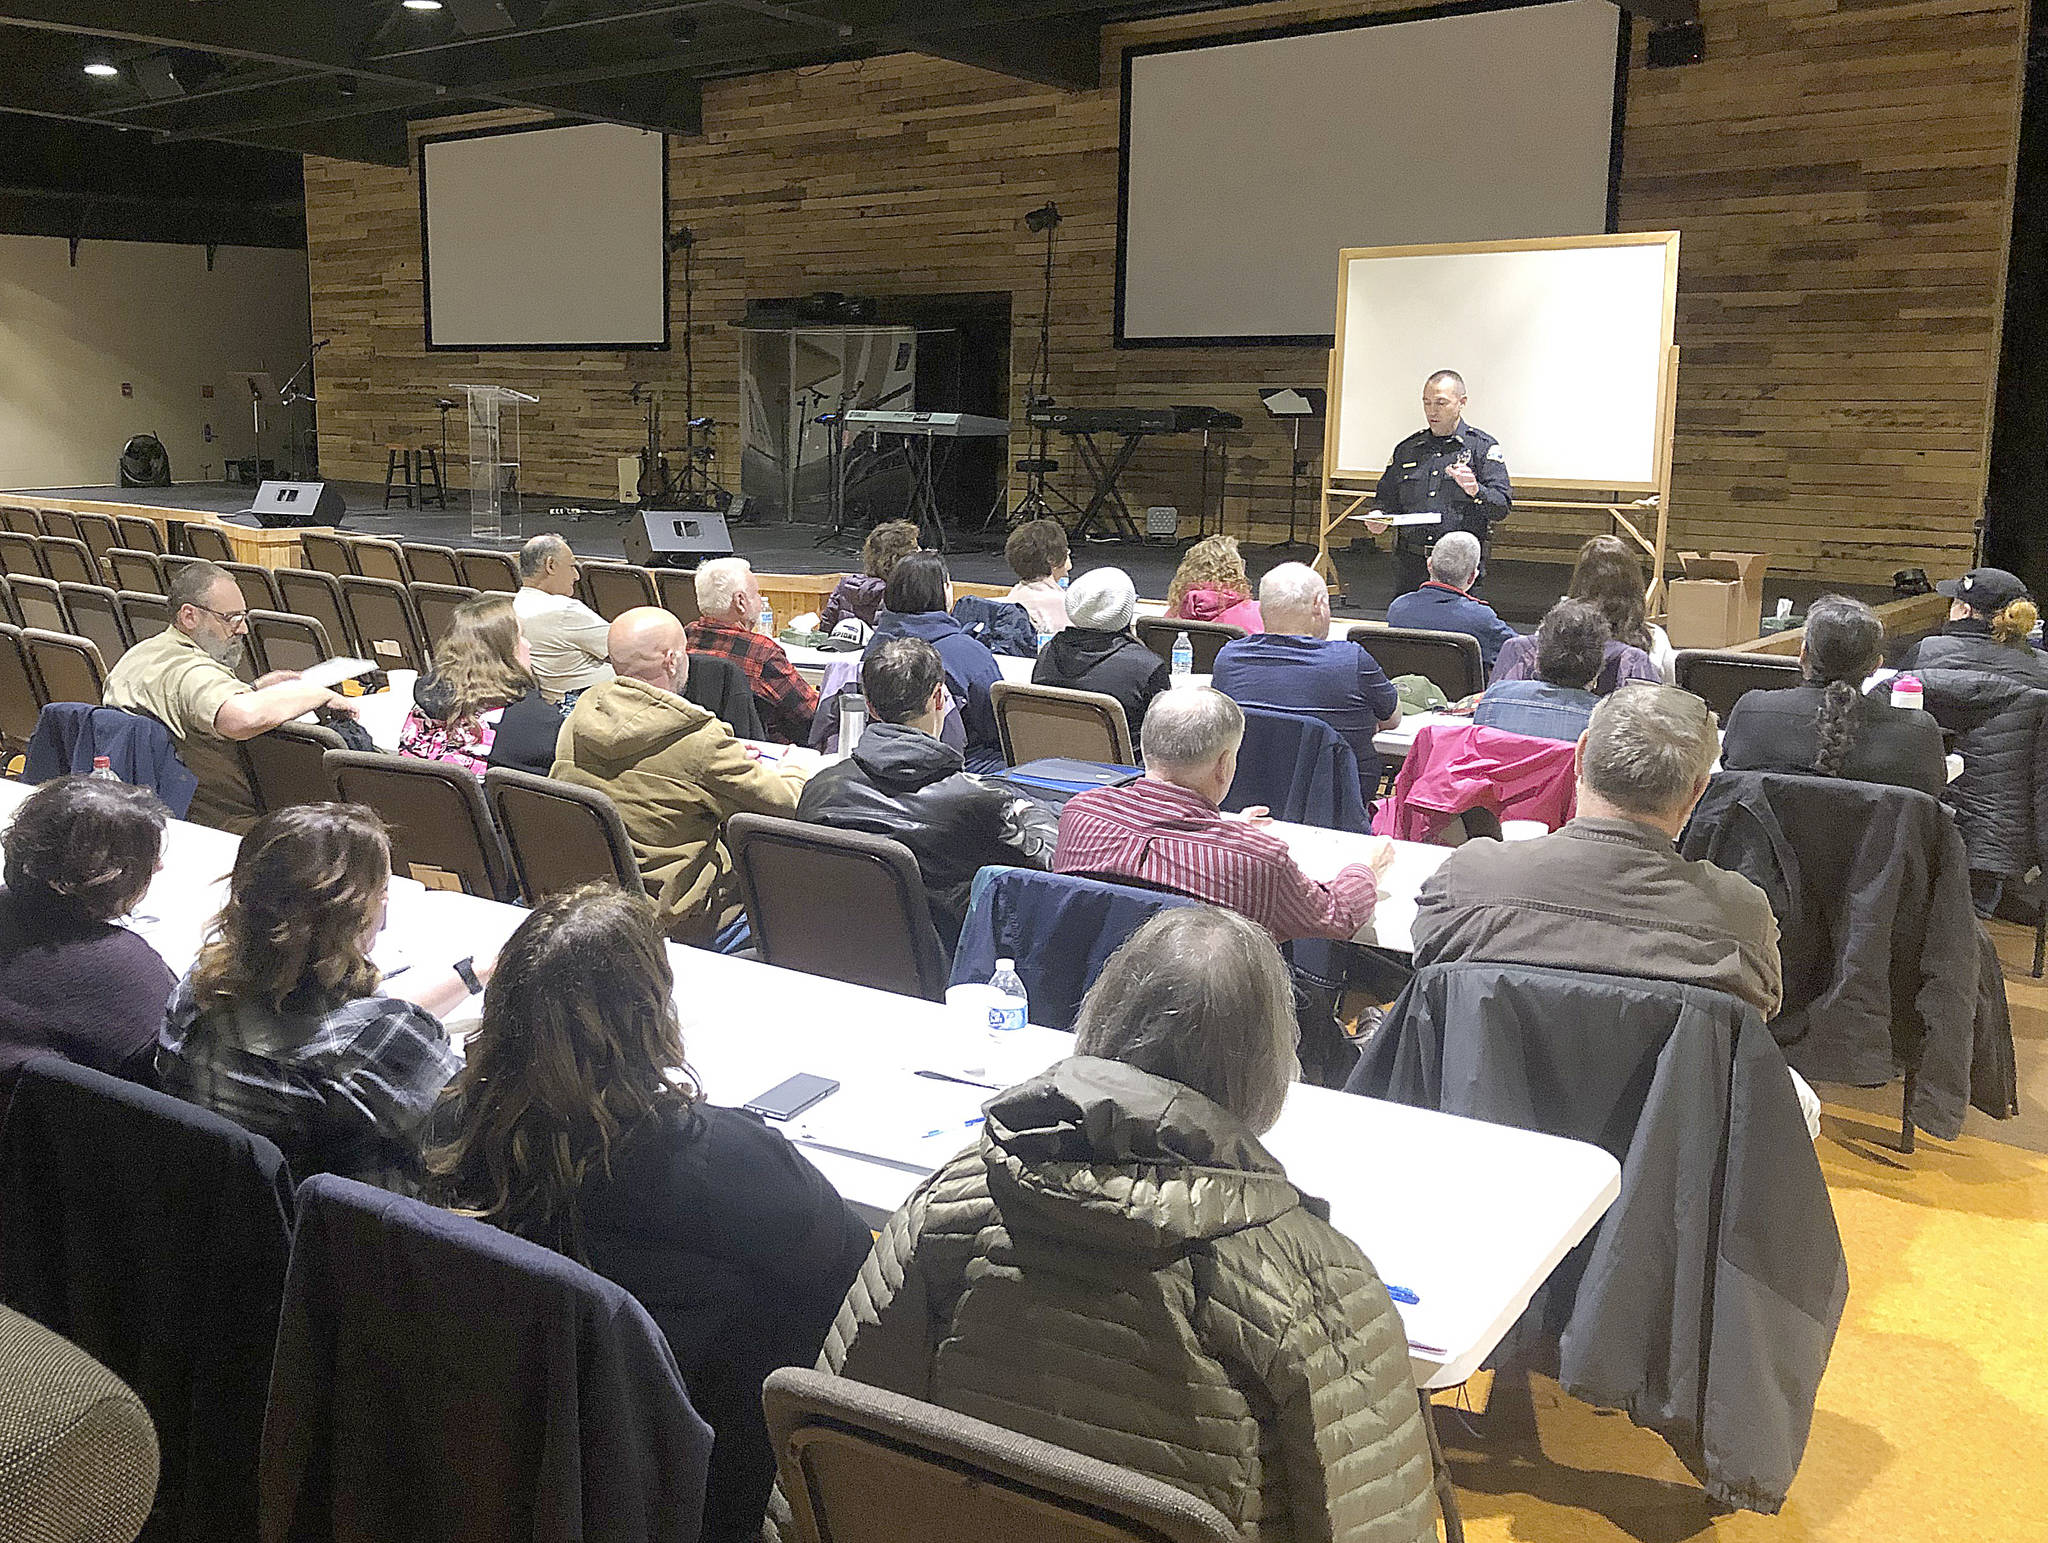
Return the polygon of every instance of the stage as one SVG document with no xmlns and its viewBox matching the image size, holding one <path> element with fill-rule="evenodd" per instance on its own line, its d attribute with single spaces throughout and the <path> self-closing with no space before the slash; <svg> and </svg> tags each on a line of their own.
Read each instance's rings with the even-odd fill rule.
<svg viewBox="0 0 2048 1543">
<path fill-rule="evenodd" d="M 578 519 L 554 512 L 575 502 L 529 495 L 519 516 L 506 515 L 503 534 L 496 542 L 471 537 L 464 493 L 451 490 L 449 510 L 384 508 L 379 484 L 333 483 L 348 507 L 343 529 L 350 533 L 450 545 L 515 549 L 531 534 L 559 530 L 582 558 L 623 560 L 622 519 L 614 514 Z M 733 532 L 736 551 L 762 573 L 815 574 L 858 570 L 858 543 L 819 546 L 820 525 L 778 524 L 738 526 Z M 0 493 L 0 501 L 45 497 L 182 510 L 232 517 L 246 510 L 254 489 L 230 483 L 181 483 L 168 488 L 85 487 L 22 489 Z M 1532 629 L 1570 580 L 1567 564 L 1496 559 L 1490 562 L 1481 594 L 1509 624 Z M 1164 598 L 1186 542 L 1169 545 L 1090 541 L 1074 552 L 1075 572 L 1109 564 L 1129 572 L 1141 597 Z M 1343 589 L 1342 613 L 1383 619 L 1394 581 L 1391 554 L 1361 546 L 1332 550 Z M 1882 587 L 1829 585 L 1772 577 L 1766 583 L 1766 611 L 1785 595 L 1801 610 L 1821 593 L 1840 590 L 1876 603 L 1892 598 Z M 1015 579 L 999 551 L 948 553 L 949 570 L 962 582 L 1007 585 Z M 1285 551 L 1248 546 L 1245 560 L 1254 579 L 1279 561 L 1313 559 L 1312 545 Z"/>
</svg>

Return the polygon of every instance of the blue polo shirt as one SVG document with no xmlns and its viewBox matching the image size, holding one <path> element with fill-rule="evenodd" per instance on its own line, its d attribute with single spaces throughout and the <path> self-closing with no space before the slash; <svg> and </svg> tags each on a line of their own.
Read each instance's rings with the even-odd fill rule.
<svg viewBox="0 0 2048 1543">
<path fill-rule="evenodd" d="M 1356 642 L 1266 633 L 1227 642 L 1215 657 L 1212 685 L 1243 706 L 1310 714 L 1324 721 L 1353 747 L 1358 759 L 1362 793 L 1369 805 L 1377 794 L 1381 765 L 1372 743 L 1379 721 L 1393 716 L 1399 704 L 1397 691 L 1368 651 Z"/>
<path fill-rule="evenodd" d="M 1432 579 L 1414 591 L 1395 598 L 1389 606 L 1386 619 L 1389 626 L 1470 634 L 1479 644 L 1484 666 L 1489 675 L 1502 646 L 1517 635 L 1486 602 Z"/>
</svg>

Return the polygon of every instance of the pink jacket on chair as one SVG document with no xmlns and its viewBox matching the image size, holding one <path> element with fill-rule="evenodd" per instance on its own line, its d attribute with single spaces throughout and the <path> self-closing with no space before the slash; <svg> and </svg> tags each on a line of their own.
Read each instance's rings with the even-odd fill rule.
<svg viewBox="0 0 2048 1543">
<path fill-rule="evenodd" d="M 1531 737 L 1471 724 L 1451 726 L 1427 725 L 1420 730 L 1398 774 L 1392 794 L 1380 802 L 1373 824 L 1374 833 L 1397 839 L 1428 842 L 1455 817 L 1474 809 L 1486 809 L 1502 820 L 1538 820 L 1554 831 L 1576 812 L 1575 744 Z"/>
</svg>

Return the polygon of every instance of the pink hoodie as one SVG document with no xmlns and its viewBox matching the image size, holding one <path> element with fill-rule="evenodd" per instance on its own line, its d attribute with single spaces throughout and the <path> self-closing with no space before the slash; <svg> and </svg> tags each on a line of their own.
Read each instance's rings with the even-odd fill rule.
<svg viewBox="0 0 2048 1543">
<path fill-rule="evenodd" d="M 1169 612 L 1169 618 L 1208 622 L 1217 622 L 1242 628 L 1248 633 L 1257 634 L 1264 630 L 1257 602 L 1233 591 L 1208 587 L 1197 587 L 1187 590 L 1183 596 L 1179 616 Z"/>
</svg>

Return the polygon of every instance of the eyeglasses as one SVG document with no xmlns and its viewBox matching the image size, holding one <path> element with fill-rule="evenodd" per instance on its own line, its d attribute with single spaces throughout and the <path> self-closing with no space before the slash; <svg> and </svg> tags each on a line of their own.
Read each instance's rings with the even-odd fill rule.
<svg viewBox="0 0 2048 1543">
<path fill-rule="evenodd" d="M 231 612 L 223 612 L 196 602 L 190 602 L 195 608 L 206 612 L 219 618 L 232 630 L 239 626 L 245 626 L 250 613 L 245 609 Z"/>
</svg>

